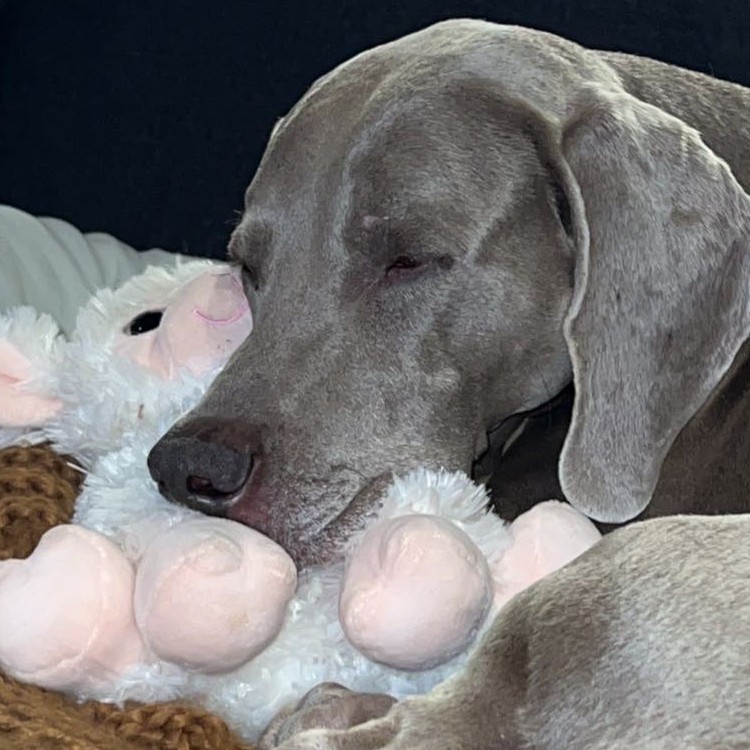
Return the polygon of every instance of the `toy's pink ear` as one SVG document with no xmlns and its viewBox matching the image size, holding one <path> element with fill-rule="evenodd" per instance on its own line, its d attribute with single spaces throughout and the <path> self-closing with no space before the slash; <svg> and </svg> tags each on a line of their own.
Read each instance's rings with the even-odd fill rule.
<svg viewBox="0 0 750 750">
<path fill-rule="evenodd" d="M 31 362 L 16 346 L 5 340 L 0 340 L 0 426 L 9 427 L 27 427 L 41 425 L 56 414 L 62 406 L 60 401 L 42 393 L 37 393 L 25 388 L 33 376 Z"/>
</svg>

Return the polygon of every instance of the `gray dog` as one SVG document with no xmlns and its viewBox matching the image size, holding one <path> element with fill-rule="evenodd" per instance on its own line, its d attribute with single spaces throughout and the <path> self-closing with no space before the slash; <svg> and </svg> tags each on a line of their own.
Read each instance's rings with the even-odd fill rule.
<svg viewBox="0 0 750 750">
<path fill-rule="evenodd" d="M 345 729 L 388 710 L 389 700 L 322 687 L 274 724 L 263 743 L 297 749 L 442 748 L 750 748 L 750 519 L 734 515 L 750 508 L 750 196 L 750 90 L 658 63 L 621 54 L 594 52 L 546 33 L 473 21 L 451 21 L 364 53 L 319 80 L 277 127 L 246 197 L 246 209 L 229 250 L 242 265 L 257 327 L 215 382 L 202 403 L 163 438 L 150 455 L 151 472 L 171 499 L 251 524 L 284 544 L 302 565 L 330 558 L 376 500 L 390 474 L 421 465 L 469 470 L 489 431 L 509 417 L 540 408 L 572 383 L 576 395 L 561 449 L 536 462 L 539 473 L 556 466 L 561 491 L 571 504 L 601 523 L 620 524 L 638 517 L 672 516 L 631 525 L 610 535 L 582 558 L 515 598 L 502 612 L 467 669 L 428 696 L 398 703 L 383 717 Z"/>
</svg>

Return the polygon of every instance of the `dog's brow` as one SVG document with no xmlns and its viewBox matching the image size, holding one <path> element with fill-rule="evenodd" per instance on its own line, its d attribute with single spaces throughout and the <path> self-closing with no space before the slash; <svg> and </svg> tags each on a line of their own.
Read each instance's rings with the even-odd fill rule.
<svg viewBox="0 0 750 750">
<path fill-rule="evenodd" d="M 271 241 L 272 231 L 267 223 L 259 221 L 240 224 L 233 233 L 228 244 L 228 254 L 231 261 L 244 262 L 261 258 L 266 253 Z"/>
<path fill-rule="evenodd" d="M 239 263 L 241 261 L 240 254 L 238 247 L 240 243 L 238 236 L 235 231 L 231 236 L 227 248 L 227 252 L 228 258 L 230 262 L 235 262 Z"/>
</svg>

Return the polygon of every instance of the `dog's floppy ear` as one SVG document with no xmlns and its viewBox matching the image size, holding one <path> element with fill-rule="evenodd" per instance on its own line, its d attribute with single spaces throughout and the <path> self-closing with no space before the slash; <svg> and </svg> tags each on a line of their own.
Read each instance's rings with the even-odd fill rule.
<svg viewBox="0 0 750 750">
<path fill-rule="evenodd" d="M 572 362 L 576 395 L 572 421 L 560 458 L 560 482 L 566 497 L 576 508 L 597 520 L 617 523 L 632 519 L 648 505 L 657 482 L 661 465 L 676 436 L 718 384 L 750 330 L 750 200 L 726 166 L 685 123 L 625 93 L 590 88 L 577 103 L 562 135 L 562 179 L 571 208 L 577 251 L 574 291 L 564 330 Z"/>
</svg>

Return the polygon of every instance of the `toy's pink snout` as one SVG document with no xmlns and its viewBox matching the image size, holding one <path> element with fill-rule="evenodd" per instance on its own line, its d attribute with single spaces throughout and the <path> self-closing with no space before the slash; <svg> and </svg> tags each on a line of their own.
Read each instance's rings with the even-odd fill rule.
<svg viewBox="0 0 750 750">
<path fill-rule="evenodd" d="M 235 272 L 231 270 L 218 272 L 209 272 L 197 278 L 187 286 L 185 292 L 188 299 L 192 298 L 195 314 L 206 323 L 216 326 L 227 326 L 248 315 L 249 307 L 240 282 Z"/>
<path fill-rule="evenodd" d="M 488 612 L 492 597 L 492 580 L 485 557 L 468 536 L 454 524 L 443 518 L 427 515 L 409 515 L 376 524 L 368 532 L 347 565 L 339 603 L 339 617 L 346 636 L 355 647 L 370 658 L 396 668 L 413 670 L 429 668 L 444 662 L 464 650 L 471 643 Z"/>
<path fill-rule="evenodd" d="M 223 365 L 252 330 L 252 318 L 248 303 L 237 275 L 232 269 L 204 273 L 186 285 L 175 300 L 166 310 L 158 335 L 160 339 L 159 348 L 168 351 L 172 366 L 169 370 L 182 366 L 198 375 Z"/>
</svg>

